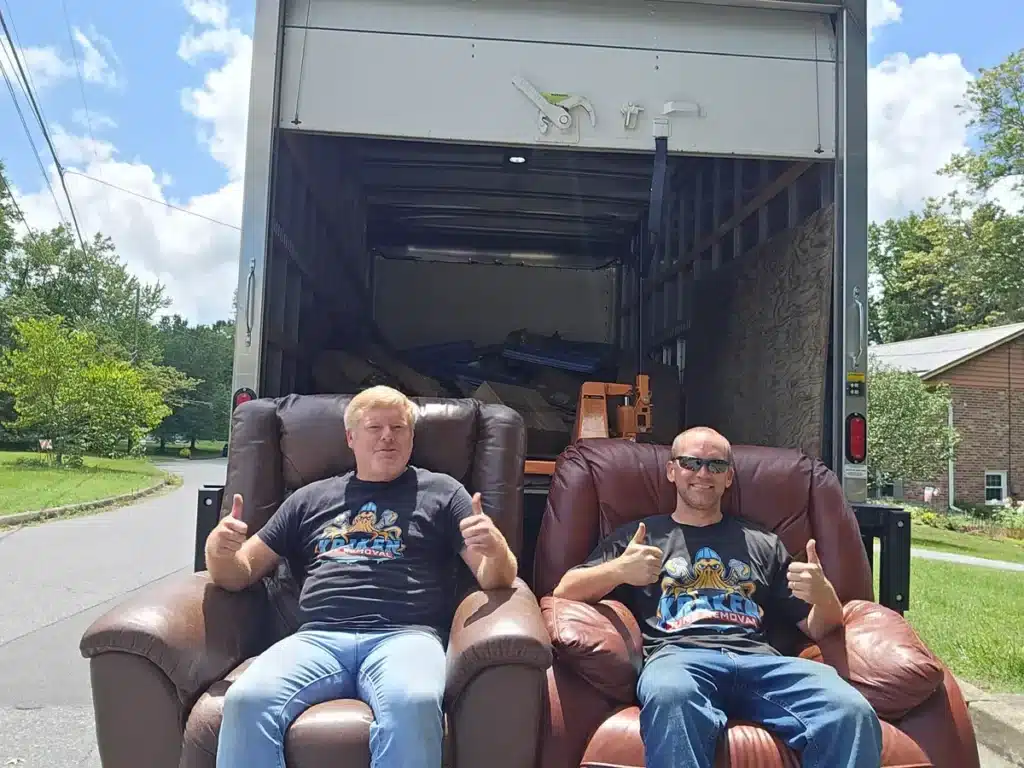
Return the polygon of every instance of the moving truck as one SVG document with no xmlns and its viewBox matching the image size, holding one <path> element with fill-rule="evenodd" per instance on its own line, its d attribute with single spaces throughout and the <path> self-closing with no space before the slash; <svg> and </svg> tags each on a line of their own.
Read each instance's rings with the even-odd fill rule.
<svg viewBox="0 0 1024 768">
<path fill-rule="evenodd" d="M 866 28 L 864 0 L 257 0 L 253 40 L 234 367 L 235 401 L 294 393 L 347 392 L 384 380 L 414 395 L 474 396 L 508 403 L 525 415 L 530 457 L 551 458 L 568 443 L 580 381 L 631 381 L 640 371 L 651 376 L 654 436 L 660 443 L 692 424 L 712 424 L 734 441 L 800 448 L 834 468 L 854 506 L 866 500 L 867 224 Z"/>
</svg>

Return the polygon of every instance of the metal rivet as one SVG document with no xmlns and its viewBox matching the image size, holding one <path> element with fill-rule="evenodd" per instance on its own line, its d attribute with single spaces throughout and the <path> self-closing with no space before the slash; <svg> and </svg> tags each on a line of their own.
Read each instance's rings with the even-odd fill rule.
<svg viewBox="0 0 1024 768">
<path fill-rule="evenodd" d="M 904 527 L 904 522 L 902 521 L 898 521 L 897 523 L 897 527 L 901 528 Z"/>
<path fill-rule="evenodd" d="M 212 504 L 212 499 L 208 498 L 204 499 L 204 505 L 207 506 L 211 506 Z"/>
</svg>

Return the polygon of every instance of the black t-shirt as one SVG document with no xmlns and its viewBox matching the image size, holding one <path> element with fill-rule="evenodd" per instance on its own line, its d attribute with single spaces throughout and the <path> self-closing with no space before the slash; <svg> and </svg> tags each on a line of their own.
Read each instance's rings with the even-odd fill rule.
<svg viewBox="0 0 1024 768">
<path fill-rule="evenodd" d="M 778 536 L 753 522 L 729 515 L 711 526 L 693 526 L 677 523 L 669 514 L 644 518 L 647 531 L 646 544 L 659 547 L 664 552 L 660 581 L 642 588 L 626 584 L 618 586 L 609 597 L 622 601 L 636 617 L 643 634 L 645 660 L 665 644 L 730 650 L 739 653 L 780 653 L 768 642 L 765 619 L 796 623 L 808 616 L 810 606 L 792 594 L 788 585 L 787 572 L 791 558 Z M 623 525 L 598 545 L 581 568 L 610 561 L 623 553 L 638 528 L 639 521 Z"/>
<path fill-rule="evenodd" d="M 464 544 L 459 522 L 473 513 L 471 498 L 465 487 L 451 476 L 411 467 L 390 483 L 359 480 L 353 472 L 308 484 L 291 494 L 257 535 L 273 550 L 287 560 L 295 575 L 303 581 L 299 602 L 302 629 L 326 629 L 350 631 L 387 630 L 409 627 L 428 628 L 446 637 L 452 615 L 457 561 Z"/>
</svg>

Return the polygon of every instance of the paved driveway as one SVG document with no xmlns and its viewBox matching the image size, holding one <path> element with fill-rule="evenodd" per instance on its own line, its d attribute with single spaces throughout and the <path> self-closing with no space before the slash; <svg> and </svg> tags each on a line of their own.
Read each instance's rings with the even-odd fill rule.
<svg viewBox="0 0 1024 768">
<path fill-rule="evenodd" d="M 226 459 L 196 461 L 167 461 L 162 464 L 184 477 L 182 488 L 114 511 L 42 524 L 0 533 L 0 766 L 23 768 L 101 768 L 95 745 L 87 662 L 78 651 L 79 638 L 90 623 L 130 593 L 192 569 L 197 488 L 205 483 L 223 483 Z"/>
</svg>

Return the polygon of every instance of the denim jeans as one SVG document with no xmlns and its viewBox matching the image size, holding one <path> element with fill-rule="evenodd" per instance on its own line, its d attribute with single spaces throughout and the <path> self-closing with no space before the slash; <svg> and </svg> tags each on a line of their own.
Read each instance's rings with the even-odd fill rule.
<svg viewBox="0 0 1024 768">
<path fill-rule="evenodd" d="M 641 735 L 644 743 L 647 768 L 712 768 L 718 740 L 729 718 L 742 719 L 761 724 L 802 755 L 802 768 L 878 768 L 881 764 L 881 726 L 873 710 L 863 696 L 828 665 L 804 659 L 760 654 L 738 654 L 721 650 L 694 649 L 666 646 L 650 657 L 642 670 L 638 684 Z"/>
<path fill-rule="evenodd" d="M 371 768 L 438 768 L 442 761 L 442 700 L 445 684 L 445 651 L 440 640 L 429 632 L 409 629 L 392 632 L 350 633 L 323 631 L 301 631 L 276 643 L 255 659 L 226 693 L 216 761 L 217 768 L 285 768 L 284 750 L 285 734 L 290 724 L 309 707 L 333 699 L 359 699 L 367 703 L 375 716 L 370 728 Z"/>
</svg>

